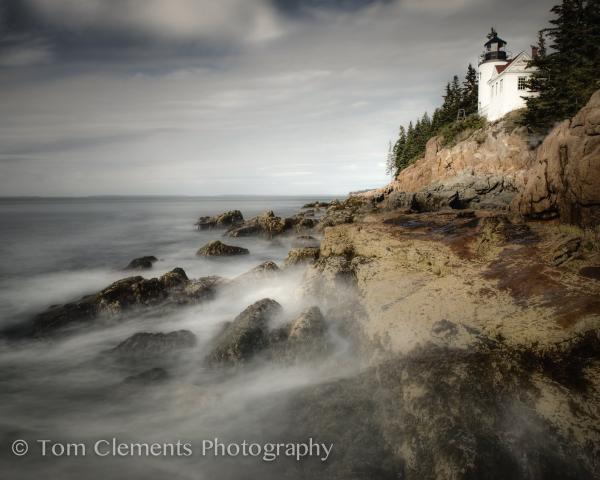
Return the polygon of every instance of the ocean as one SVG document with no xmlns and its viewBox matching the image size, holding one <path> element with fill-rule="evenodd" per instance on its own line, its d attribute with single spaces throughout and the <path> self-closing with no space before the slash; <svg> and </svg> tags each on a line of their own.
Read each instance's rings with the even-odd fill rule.
<svg viewBox="0 0 600 480">
<path fill-rule="evenodd" d="M 148 312 L 133 312 L 120 322 L 86 326 L 71 334 L 48 339 L 16 342 L 4 340 L 0 345 L 0 442 L 4 447 L 17 439 L 26 439 L 32 449 L 26 460 L 10 454 L 5 447 L 0 454 L 0 470 L 6 478 L 38 479 L 41 475 L 55 479 L 145 478 L 197 479 L 279 478 L 282 463 L 270 463 L 254 458 L 199 458 L 198 450 L 205 439 L 267 442 L 285 437 L 285 406 L 298 390 L 344 374 L 339 365 L 353 365 L 347 342 L 332 332 L 335 340 L 334 363 L 279 365 L 258 362 L 238 372 L 223 373 L 207 367 L 203 360 L 218 332 L 242 310 L 261 298 L 272 298 L 280 303 L 288 320 L 313 303 L 298 294 L 303 272 L 291 269 L 270 282 L 245 287 L 202 304 Z M 168 198 L 149 197 L 121 198 L 0 199 L 0 316 L 2 328 L 24 322 L 51 305 L 64 304 L 101 289 L 116 280 L 133 274 L 122 270 L 133 258 L 152 254 L 159 259 L 152 270 L 132 273 L 155 277 L 176 267 L 183 268 L 191 279 L 214 274 L 232 278 L 269 259 L 281 264 L 294 239 L 226 238 L 226 243 L 248 247 L 250 255 L 226 259 L 206 259 L 195 256 L 197 249 L 211 240 L 222 239 L 223 231 L 197 231 L 193 226 L 198 217 L 239 208 L 246 219 L 268 209 L 283 217 L 294 214 L 305 202 L 332 198 L 278 197 Z M 198 346 L 178 363 L 167 367 L 174 380 L 164 387 L 123 390 L 124 377 L 141 373 L 136 364 L 117 367 L 105 363 L 102 354 L 137 332 L 166 332 L 187 329 L 197 337 Z M 130 457 L 88 455 L 76 459 L 42 458 L 37 439 L 85 444 L 90 449 L 97 440 L 124 442 L 190 442 L 194 450 L 194 457 Z"/>
</svg>

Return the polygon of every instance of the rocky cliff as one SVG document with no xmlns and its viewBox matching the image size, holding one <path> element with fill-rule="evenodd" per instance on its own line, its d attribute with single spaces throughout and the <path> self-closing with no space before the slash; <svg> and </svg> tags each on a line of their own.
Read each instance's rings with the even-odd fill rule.
<svg viewBox="0 0 600 480">
<path fill-rule="evenodd" d="M 551 218 L 558 217 L 563 221 L 588 227 L 600 224 L 600 91 L 597 91 L 585 107 L 581 109 L 573 119 L 562 122 L 550 133 L 537 150 L 534 165 L 526 176 L 526 184 L 512 204 L 513 211 L 527 218 Z"/>
<path fill-rule="evenodd" d="M 538 147 L 533 146 L 540 141 L 530 135 L 526 128 L 516 126 L 516 112 L 482 129 L 468 133 L 455 144 L 445 146 L 442 138 L 434 137 L 428 142 L 425 156 L 401 172 L 394 181 L 384 188 L 369 192 L 364 196 L 377 198 L 388 209 L 407 207 L 422 211 L 432 211 L 443 207 L 506 210 L 521 218 L 551 219 L 558 218 L 562 221 L 588 227 L 596 225 L 600 222 L 600 90 L 575 117 L 556 126 Z"/>
</svg>

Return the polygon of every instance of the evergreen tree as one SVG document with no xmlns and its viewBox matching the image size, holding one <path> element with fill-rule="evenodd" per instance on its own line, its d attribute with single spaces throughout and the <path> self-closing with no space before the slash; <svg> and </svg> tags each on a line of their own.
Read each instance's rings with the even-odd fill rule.
<svg viewBox="0 0 600 480">
<path fill-rule="evenodd" d="M 468 123 L 462 122 L 458 126 L 456 121 L 459 109 L 465 109 L 466 114 L 472 116 L 476 123 L 480 119 L 474 115 L 477 111 L 477 73 L 473 67 L 469 64 L 465 78 L 461 85 L 458 76 L 454 76 L 451 82 L 447 83 L 443 97 L 443 105 L 435 110 L 432 117 L 426 112 L 415 122 L 410 122 L 407 129 L 400 127 L 399 137 L 394 146 L 390 157 L 394 159 L 394 165 L 388 164 L 388 172 L 395 172 L 396 174 L 423 156 L 426 150 L 426 143 L 433 137 L 443 132 L 445 139 L 449 132 L 457 132 L 474 126 L 473 122 Z"/>
<path fill-rule="evenodd" d="M 407 136 L 404 126 L 400 126 L 398 139 L 394 145 L 392 153 L 392 157 L 393 161 L 388 166 L 387 173 L 396 175 L 398 171 L 406 167 L 405 156 L 405 149 Z"/>
<path fill-rule="evenodd" d="M 477 113 L 478 109 L 478 76 L 474 67 L 469 63 L 466 75 L 462 87 L 462 96 L 460 109 L 461 108 L 465 110 L 466 115 Z"/>
<path fill-rule="evenodd" d="M 589 99 L 593 92 L 600 87 L 600 0 L 563 0 L 562 4 L 553 7 L 551 11 L 557 17 L 549 22 L 553 25 L 540 33 L 538 41 L 539 55 L 530 62 L 530 66 L 537 69 L 531 76 L 528 86 L 529 90 L 537 92 L 538 96 L 526 98 L 528 110 L 523 122 L 537 130 L 546 130 L 556 122 L 573 116 Z M 551 40 L 550 53 L 546 51 L 545 36 Z"/>
</svg>

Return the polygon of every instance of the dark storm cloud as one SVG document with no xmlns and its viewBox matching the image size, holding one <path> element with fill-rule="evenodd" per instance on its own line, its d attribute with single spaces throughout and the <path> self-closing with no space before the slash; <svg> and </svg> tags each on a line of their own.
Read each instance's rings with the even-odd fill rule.
<svg viewBox="0 0 600 480">
<path fill-rule="evenodd" d="M 284 22 L 307 21 L 321 11 L 334 12 L 357 12 L 364 8 L 378 4 L 389 4 L 395 0 L 223 0 L 219 2 L 205 1 L 155 0 L 146 3 L 135 0 L 54 0 L 50 2 L 39 0 L 4 0 L 0 9 L 0 23 L 2 30 L 0 41 L 0 55 L 8 56 L 10 60 L 0 61 L 0 66 L 24 66 L 28 64 L 47 63 L 51 58 L 57 61 L 84 61 L 88 63 L 107 61 L 152 61 L 158 58 L 166 60 L 175 57 L 189 60 L 215 57 L 237 53 L 263 29 L 276 28 L 273 32 L 266 32 L 266 37 L 277 36 Z M 201 8 L 191 8 L 187 17 L 169 23 L 169 11 L 177 12 L 177 2 L 184 7 L 194 5 Z M 164 10 L 164 18 L 147 18 L 146 10 L 158 6 Z M 262 20 L 270 16 L 267 26 Z M 246 12 L 242 15 L 236 15 L 237 10 Z M 202 17 L 207 17 L 208 22 L 203 22 Z M 209 6 L 208 14 L 203 6 Z"/>
</svg>

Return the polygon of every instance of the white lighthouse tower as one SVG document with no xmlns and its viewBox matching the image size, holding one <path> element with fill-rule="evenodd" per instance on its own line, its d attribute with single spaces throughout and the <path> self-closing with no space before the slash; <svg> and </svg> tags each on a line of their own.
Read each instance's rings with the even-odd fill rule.
<svg viewBox="0 0 600 480">
<path fill-rule="evenodd" d="M 488 40 L 484 45 L 484 49 L 479 66 L 478 99 L 478 115 L 485 117 L 490 121 L 498 120 L 509 112 L 526 106 L 525 98 L 536 94 L 528 90 L 528 80 L 535 68 L 529 66 L 530 62 L 537 54 L 537 49 L 533 46 L 531 56 L 523 51 L 510 60 L 505 49 L 507 43 L 499 37 L 493 28 L 488 35 Z"/>
<path fill-rule="evenodd" d="M 492 92 L 488 83 L 497 72 L 496 67 L 502 67 L 509 63 L 507 60 L 507 53 L 505 49 L 507 43 L 499 37 L 496 31 L 492 28 L 491 32 L 488 35 L 488 40 L 484 45 L 485 50 L 481 57 L 481 61 L 479 65 L 478 94 L 478 110 L 480 116 L 489 117 L 490 104 L 492 100 Z"/>
</svg>

